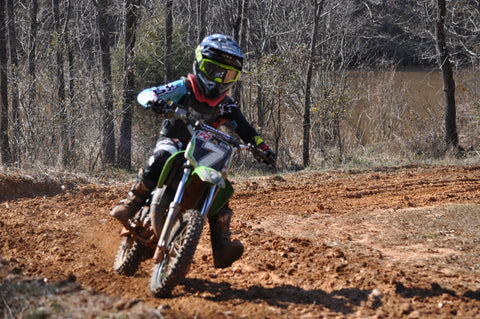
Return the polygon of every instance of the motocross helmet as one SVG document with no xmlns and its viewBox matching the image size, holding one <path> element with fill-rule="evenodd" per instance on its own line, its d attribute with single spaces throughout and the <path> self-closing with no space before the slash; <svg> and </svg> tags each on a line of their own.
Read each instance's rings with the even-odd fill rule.
<svg viewBox="0 0 480 319">
<path fill-rule="evenodd" d="M 244 57 L 241 49 L 231 36 L 216 34 L 205 37 L 200 43 L 195 52 L 196 56 L 193 65 L 193 70 L 197 84 L 202 93 L 208 98 L 215 98 L 221 96 L 231 89 L 233 85 L 238 79 L 242 70 Z"/>
</svg>

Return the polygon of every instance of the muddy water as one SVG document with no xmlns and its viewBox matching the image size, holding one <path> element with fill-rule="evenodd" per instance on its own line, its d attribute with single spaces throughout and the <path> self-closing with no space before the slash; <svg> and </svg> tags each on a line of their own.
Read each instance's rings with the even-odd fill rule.
<svg viewBox="0 0 480 319">
<path fill-rule="evenodd" d="M 350 74 L 351 84 L 355 91 L 351 107 L 347 112 L 351 120 L 346 127 L 345 135 L 354 132 L 363 146 L 375 141 L 384 141 L 396 135 L 400 140 L 409 140 L 409 132 L 416 131 L 422 133 L 428 132 L 438 136 L 442 135 L 442 123 L 444 116 L 445 101 L 442 76 L 440 70 L 434 69 L 403 69 L 405 70 L 387 71 L 357 72 Z M 462 141 L 468 145 L 478 145 L 479 141 L 478 136 L 478 114 L 480 107 L 480 92 L 478 71 L 455 71 L 454 76 L 456 88 L 457 125 Z"/>
<path fill-rule="evenodd" d="M 441 104 L 443 97 L 443 83 L 441 73 L 437 70 L 409 69 L 408 70 L 392 71 L 375 71 L 367 73 L 363 72 L 359 73 L 353 73 L 352 80 L 354 85 L 363 90 L 364 94 L 370 98 L 370 102 L 374 99 L 380 102 L 381 100 L 390 98 L 394 95 L 410 104 L 419 106 L 424 105 L 432 106 Z"/>
<path fill-rule="evenodd" d="M 408 71 L 404 71 L 396 72 L 394 76 L 395 80 L 394 87 L 406 86 L 406 91 L 405 91 L 407 100 L 411 101 L 415 105 L 425 105 L 436 106 L 442 103 L 444 96 L 442 74 L 436 70 L 414 70 Z"/>
<path fill-rule="evenodd" d="M 444 103 L 443 81 L 441 72 L 437 69 L 427 69 L 415 68 L 413 69 L 405 69 L 394 71 L 383 71 L 373 72 L 365 74 L 364 72 L 353 75 L 353 82 L 365 86 L 379 86 L 390 87 L 393 93 L 401 94 L 410 105 L 435 107 L 439 106 L 443 107 Z M 456 97 L 459 103 L 470 96 L 472 99 L 478 98 L 480 88 L 478 84 L 480 79 L 478 70 L 465 70 L 463 71 L 454 71 L 454 78 L 456 85 Z"/>
</svg>

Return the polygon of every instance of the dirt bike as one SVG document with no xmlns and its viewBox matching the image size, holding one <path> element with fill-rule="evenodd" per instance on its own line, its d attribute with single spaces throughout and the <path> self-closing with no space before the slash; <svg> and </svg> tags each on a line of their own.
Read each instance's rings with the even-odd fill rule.
<svg viewBox="0 0 480 319">
<path fill-rule="evenodd" d="M 114 271 L 122 275 L 133 276 L 142 261 L 152 258 L 155 263 L 149 285 L 151 294 L 159 298 L 168 297 L 176 285 L 186 276 L 200 238 L 206 218 L 218 212 L 228 201 L 235 191 L 227 178 L 234 153 L 239 150 L 250 150 L 257 160 L 274 166 L 275 164 L 269 161 L 262 152 L 252 145 L 240 144 L 234 137 L 190 117 L 186 109 L 179 104 L 171 103 L 170 107 L 162 110 L 165 116 L 184 121 L 191 135 L 186 149 L 171 155 L 164 166 L 156 187 L 153 191 L 151 197 L 122 230 L 121 234 L 124 238 L 118 250 L 114 263 Z"/>
</svg>

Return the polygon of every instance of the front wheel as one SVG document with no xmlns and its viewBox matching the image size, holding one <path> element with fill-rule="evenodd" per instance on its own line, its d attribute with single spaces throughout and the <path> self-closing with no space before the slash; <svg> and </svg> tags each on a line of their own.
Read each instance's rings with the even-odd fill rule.
<svg viewBox="0 0 480 319">
<path fill-rule="evenodd" d="M 167 250 L 164 254 L 161 262 L 155 265 L 151 278 L 149 287 L 150 291 L 155 297 L 160 298 L 169 296 L 171 292 L 178 282 L 184 278 L 188 272 L 189 266 L 193 258 L 203 227 L 204 219 L 200 212 L 192 209 L 185 212 L 176 220 L 173 226 L 170 237 L 168 241 Z"/>
</svg>

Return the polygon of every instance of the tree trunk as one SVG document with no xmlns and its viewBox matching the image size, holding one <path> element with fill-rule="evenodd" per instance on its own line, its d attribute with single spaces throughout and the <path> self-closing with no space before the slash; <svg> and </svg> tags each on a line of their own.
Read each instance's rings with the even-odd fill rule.
<svg viewBox="0 0 480 319">
<path fill-rule="evenodd" d="M 132 127 L 133 107 L 135 102 L 134 73 L 134 50 L 136 38 L 135 34 L 136 32 L 138 0 L 125 0 L 125 42 L 124 65 L 123 99 L 122 112 L 122 117 L 120 131 L 120 139 L 117 154 L 117 159 L 119 167 L 129 170 L 131 169 L 131 156 L 132 146 L 131 135 Z"/>
<path fill-rule="evenodd" d="M 167 4 L 165 6 L 165 83 L 172 81 L 172 42 L 173 34 L 172 36 L 173 30 L 173 0 L 167 0 Z"/>
<path fill-rule="evenodd" d="M 437 0 L 436 39 L 439 65 L 441 69 L 443 78 L 445 97 L 445 127 L 446 131 L 445 140 L 447 148 L 457 149 L 458 145 L 458 135 L 456 125 L 456 114 L 455 91 L 455 84 L 452 67 L 450 61 L 450 57 L 446 39 L 446 35 L 444 27 L 445 26 L 446 6 L 446 0 Z"/>
<path fill-rule="evenodd" d="M 173 0 L 167 0 L 166 6 L 165 19 L 165 83 L 171 82 L 172 78 L 171 58 L 172 54 L 172 44 L 173 22 Z"/>
<path fill-rule="evenodd" d="M 237 12 L 236 16 L 234 20 L 233 27 L 233 38 L 237 40 L 238 43 L 241 27 L 242 10 L 243 4 L 243 0 L 235 0 L 236 4 L 236 8 Z"/>
<path fill-rule="evenodd" d="M 68 126 L 66 122 L 65 80 L 64 77 L 64 65 L 62 31 L 60 17 L 59 0 L 53 0 L 53 12 L 55 24 L 56 62 L 57 95 L 58 111 L 60 122 L 60 139 L 62 163 L 63 167 L 67 167 L 68 165 L 69 152 L 68 133 Z"/>
<path fill-rule="evenodd" d="M 246 29 L 247 19 L 246 14 L 249 2 L 248 0 L 237 0 L 237 18 L 234 27 L 234 36 L 235 40 L 239 43 L 240 47 L 245 50 L 246 36 Z M 239 82 L 233 87 L 232 96 L 242 110 L 243 108 L 243 86 L 241 81 L 237 81 Z"/>
<path fill-rule="evenodd" d="M 242 16 L 242 24 L 241 31 L 239 39 L 241 48 L 245 50 L 247 49 L 247 38 L 248 16 L 249 0 L 245 0 L 243 1 Z"/>
<path fill-rule="evenodd" d="M 257 125 L 262 128 L 265 124 L 265 106 L 264 89 L 262 83 L 259 81 L 257 84 L 257 95 L 255 105 L 256 103 L 257 111 Z"/>
<path fill-rule="evenodd" d="M 24 108 L 24 113 L 23 124 L 25 128 L 23 132 L 25 139 L 25 148 L 24 150 L 25 154 L 36 154 L 35 149 L 38 148 L 37 143 L 34 142 L 35 134 L 32 128 L 34 124 L 36 111 L 35 109 L 36 99 L 36 45 L 38 22 L 37 23 L 38 5 L 38 0 L 32 0 L 30 4 L 30 28 L 28 36 L 27 57 L 27 65 L 28 71 L 26 104 Z"/>
<path fill-rule="evenodd" d="M 9 165 L 11 161 L 11 156 L 8 132 L 8 83 L 7 72 L 8 68 L 7 45 L 7 36 L 6 11 L 6 4 L 5 0 L 0 0 L 0 98 L 0 144 L 1 148 L 0 152 L 1 156 L 2 164 Z"/>
<path fill-rule="evenodd" d="M 64 29 L 63 31 L 64 43 L 66 49 L 68 64 L 67 66 L 68 70 L 68 89 L 69 93 L 68 100 L 68 107 L 66 110 L 66 124 L 68 128 L 67 141 L 68 146 L 65 159 L 66 166 L 71 167 L 75 166 L 75 153 L 76 147 L 75 143 L 76 139 L 75 132 L 75 127 L 77 115 L 77 109 L 75 101 L 75 86 L 74 63 L 74 42 L 71 38 L 69 26 L 72 9 L 72 0 L 68 0 Z"/>
<path fill-rule="evenodd" d="M 311 83 L 313 71 L 313 65 L 315 56 L 316 38 L 317 40 L 318 26 L 321 12 L 323 8 L 324 0 L 315 0 L 315 11 L 313 27 L 312 34 L 310 55 L 309 59 L 306 82 L 305 97 L 304 113 L 303 122 L 303 166 L 306 167 L 310 165 L 310 156 L 309 152 L 310 144 L 310 131 L 311 125 L 310 120 L 311 98 Z"/>
<path fill-rule="evenodd" d="M 30 17 L 30 32 L 29 36 L 28 59 L 28 74 L 30 78 L 29 84 L 28 95 L 28 107 L 34 105 L 36 91 L 35 87 L 36 79 L 35 69 L 36 49 L 37 26 L 38 0 L 31 0 Z"/>
<path fill-rule="evenodd" d="M 21 157 L 19 154 L 22 140 L 20 126 L 19 103 L 18 74 L 17 40 L 15 22 L 14 0 L 7 0 L 8 22 L 8 33 L 10 52 L 10 60 L 12 80 L 11 85 L 11 100 L 12 122 L 13 127 L 12 146 L 12 161 L 18 163 Z"/>
<path fill-rule="evenodd" d="M 102 140 L 101 144 L 102 152 L 102 166 L 115 165 L 115 143 L 114 120 L 113 112 L 114 110 L 111 66 L 110 43 L 110 38 L 106 15 L 107 7 L 107 2 L 103 0 L 98 1 L 96 1 L 97 11 L 97 24 L 99 32 L 99 38 L 101 53 L 102 78 L 103 88 L 103 102 L 104 106 L 102 110 Z"/>
<path fill-rule="evenodd" d="M 197 26 L 197 43 L 200 43 L 202 40 L 206 35 L 206 9 L 208 5 L 208 1 L 204 0 L 196 0 Z"/>
</svg>

